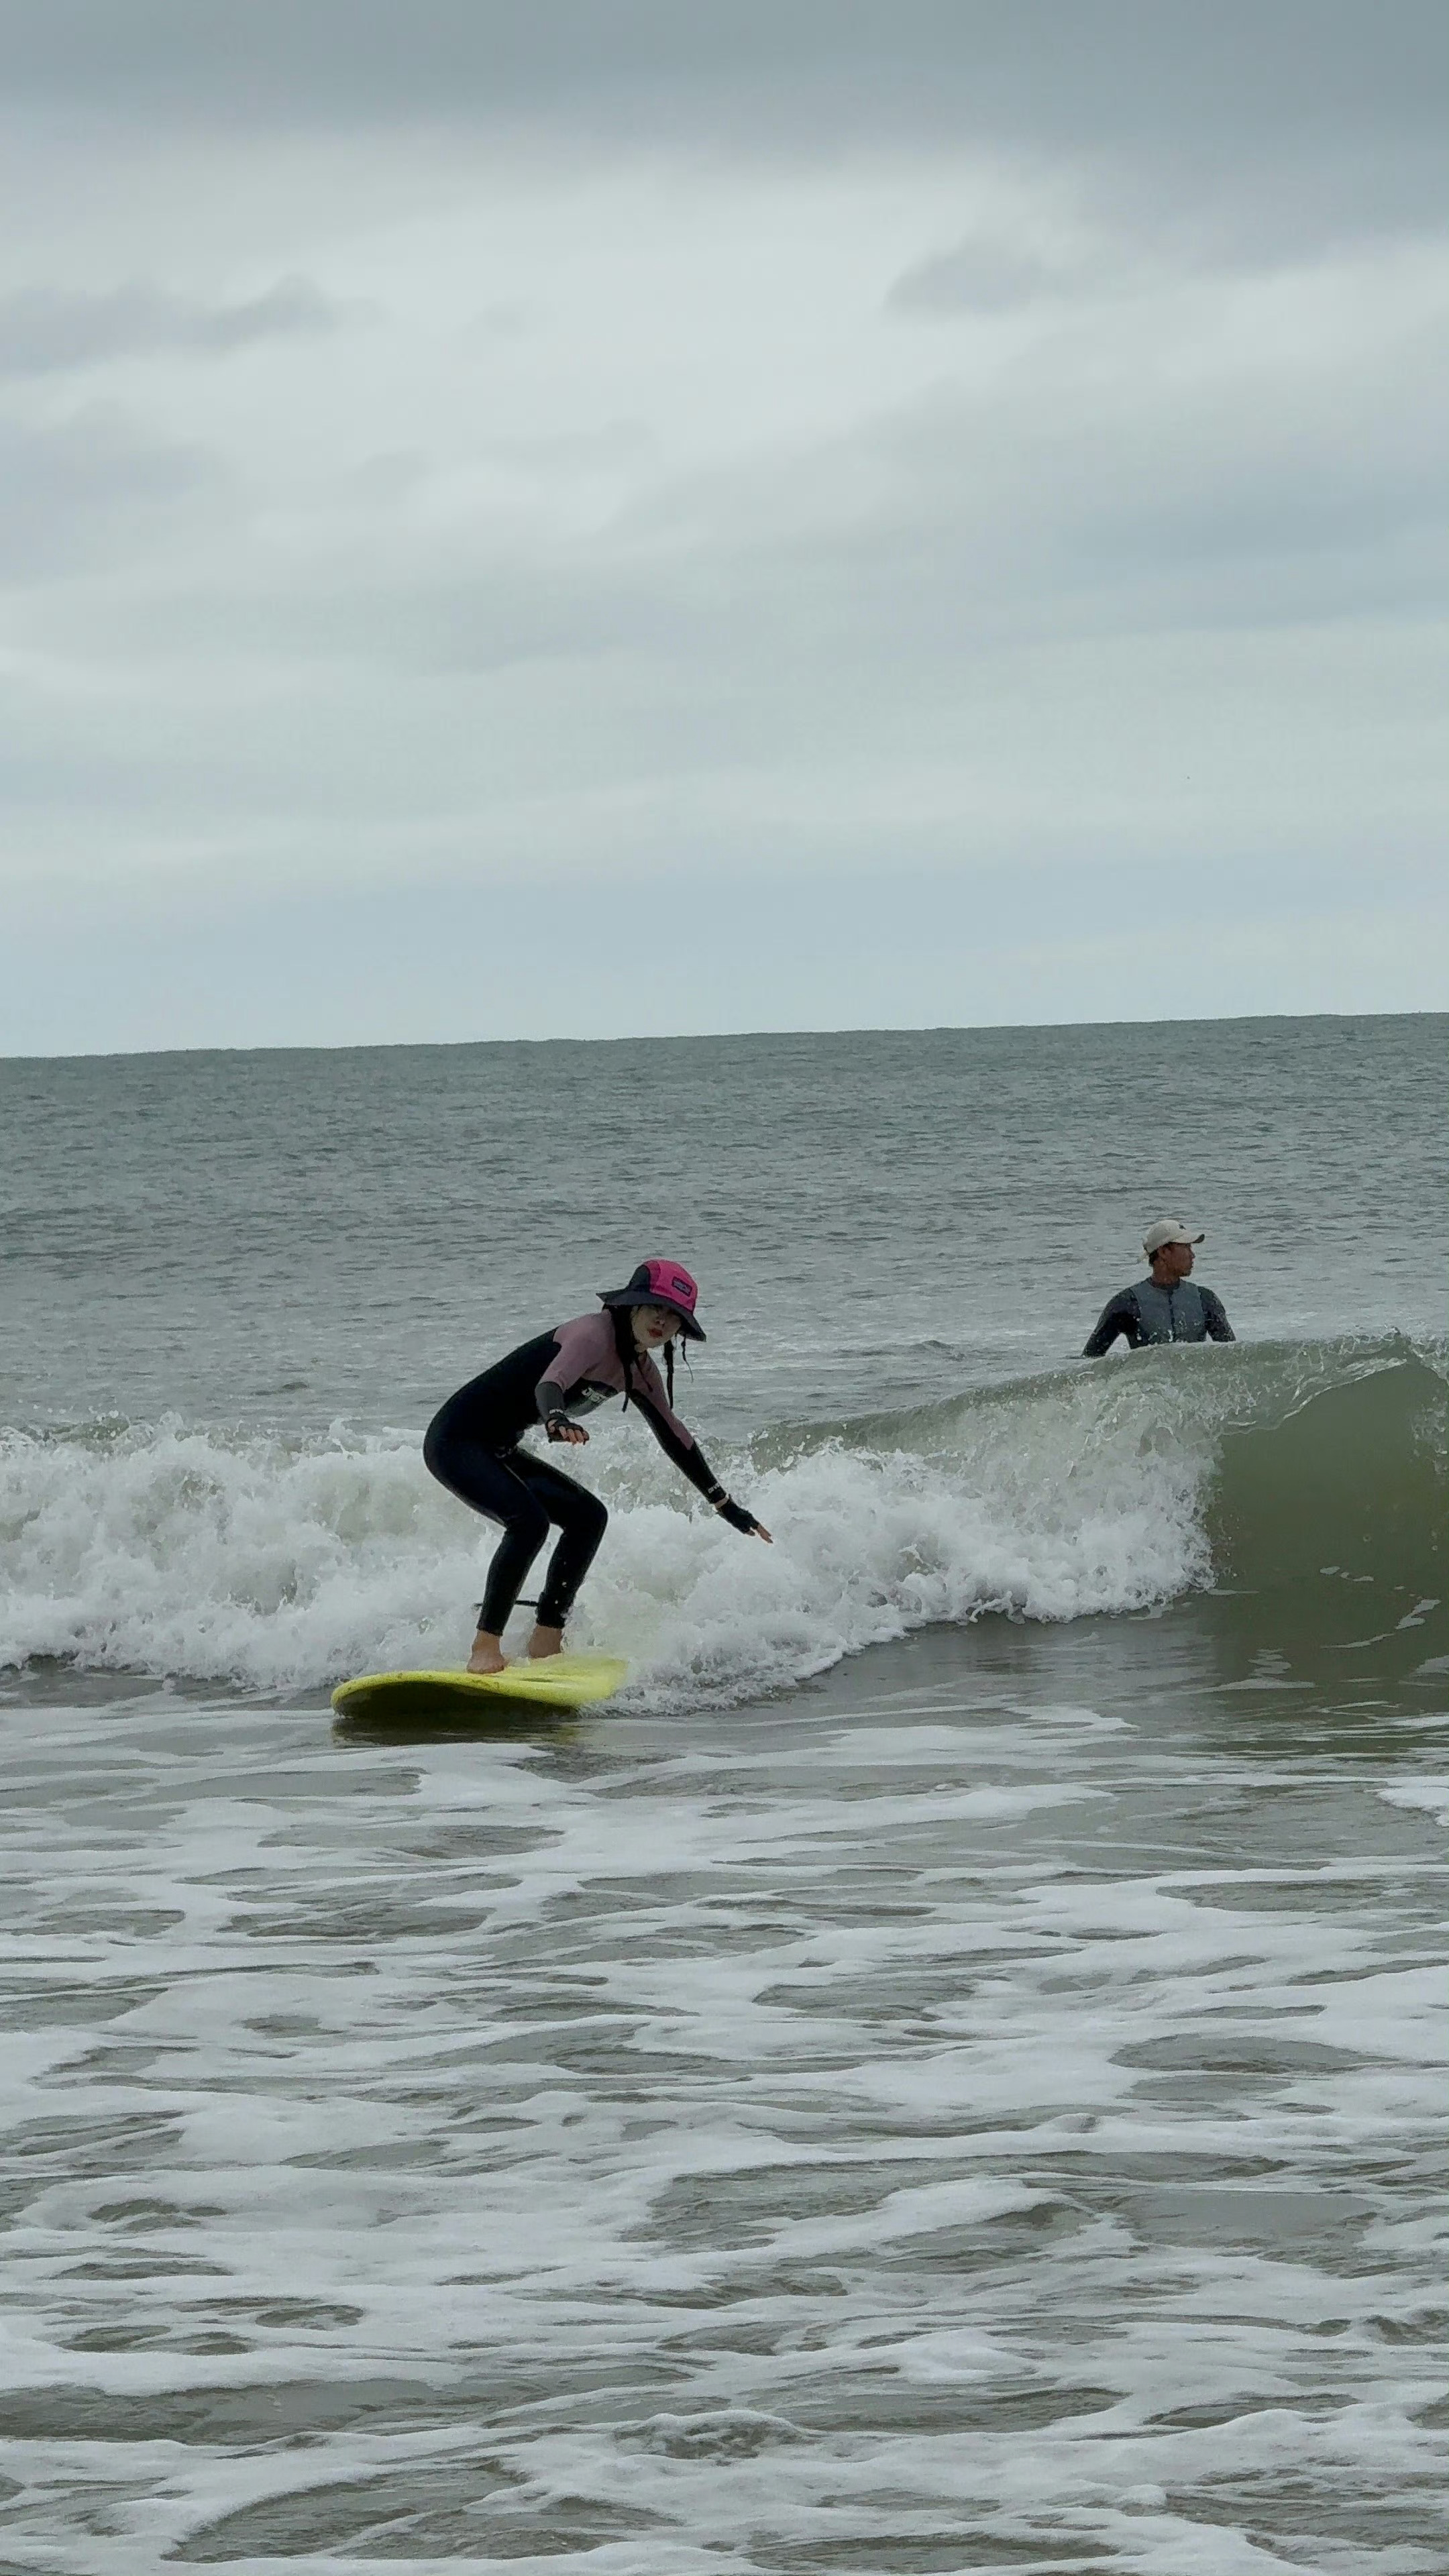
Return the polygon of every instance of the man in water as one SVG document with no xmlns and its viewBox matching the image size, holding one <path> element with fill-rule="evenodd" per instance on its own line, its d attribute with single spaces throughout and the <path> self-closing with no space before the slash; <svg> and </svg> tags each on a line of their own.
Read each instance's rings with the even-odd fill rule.
<svg viewBox="0 0 1449 2576">
<path fill-rule="evenodd" d="M 1205 1340 L 1232 1342 L 1235 1337 L 1220 1300 L 1212 1291 L 1191 1282 L 1195 1246 L 1205 1239 L 1203 1234 L 1192 1235 L 1179 1219 L 1161 1219 L 1148 1228 L 1143 1247 L 1149 1262 L 1148 1277 L 1111 1297 L 1084 1347 L 1083 1357 L 1103 1356 L 1120 1334 L 1135 1349 L 1151 1344 Z"/>
</svg>

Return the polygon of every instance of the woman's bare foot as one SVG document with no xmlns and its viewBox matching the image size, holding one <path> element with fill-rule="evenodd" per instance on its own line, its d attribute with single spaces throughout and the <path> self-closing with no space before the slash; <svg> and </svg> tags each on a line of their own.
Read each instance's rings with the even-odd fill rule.
<svg viewBox="0 0 1449 2576">
<path fill-rule="evenodd" d="M 506 1669 L 506 1659 L 503 1654 L 499 1637 L 481 1629 L 477 1632 L 466 1669 L 471 1674 L 485 1675 L 498 1673 Z"/>
<path fill-rule="evenodd" d="M 529 1660 L 537 1660 L 560 1654 L 562 1650 L 563 1629 L 559 1627 L 536 1624 L 532 1633 L 527 1650 Z"/>
</svg>

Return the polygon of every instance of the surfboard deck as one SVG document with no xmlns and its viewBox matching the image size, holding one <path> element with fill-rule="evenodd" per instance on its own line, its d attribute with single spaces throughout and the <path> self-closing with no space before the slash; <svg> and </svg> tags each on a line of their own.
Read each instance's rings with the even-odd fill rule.
<svg viewBox="0 0 1449 2576">
<path fill-rule="evenodd" d="M 393 1720 L 429 1717 L 485 1717 L 492 1707 L 499 1715 L 529 1705 L 557 1710 L 575 1709 L 607 1699 L 621 1686 L 628 1669 L 625 1659 L 598 1655 L 560 1655 L 532 1663 L 522 1658 L 497 1675 L 474 1675 L 462 1670 L 373 1674 L 344 1681 L 332 1693 L 332 1707 L 339 1715 Z"/>
</svg>

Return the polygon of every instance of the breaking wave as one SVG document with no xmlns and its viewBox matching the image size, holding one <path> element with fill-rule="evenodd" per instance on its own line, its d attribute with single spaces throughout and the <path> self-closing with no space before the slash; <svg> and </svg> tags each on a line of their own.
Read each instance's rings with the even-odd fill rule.
<svg viewBox="0 0 1449 2576">
<path fill-rule="evenodd" d="M 897 1415 L 768 1430 L 732 1456 L 711 1441 L 711 1453 L 776 1536 L 773 1550 L 745 1542 L 692 1500 L 636 1423 L 597 1429 L 583 1469 L 611 1506 L 611 1528 L 570 1639 L 625 1653 L 650 1696 L 713 1703 L 795 1683 L 860 1649 L 924 1625 L 998 1614 L 1043 1621 L 1140 1610 L 1215 1583 L 1264 1590 L 1327 1579 L 1379 1586 L 1390 1598 L 1431 1592 L 1443 1482 L 1443 1355 L 1397 1339 L 1171 1350 L 1022 1381 Z M 426 1477 L 415 1433 L 292 1438 L 192 1427 L 172 1417 L 153 1424 L 94 1424 L 64 1433 L 0 1432 L 0 1665 L 55 1657 L 85 1667 L 208 1680 L 269 1692 L 318 1689 L 353 1671 L 460 1661 L 491 1542 L 486 1529 Z"/>
</svg>

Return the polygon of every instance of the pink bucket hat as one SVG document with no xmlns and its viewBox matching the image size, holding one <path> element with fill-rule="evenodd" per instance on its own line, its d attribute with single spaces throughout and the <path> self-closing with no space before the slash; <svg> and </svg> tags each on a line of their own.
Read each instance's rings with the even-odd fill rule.
<svg viewBox="0 0 1449 2576">
<path fill-rule="evenodd" d="M 605 1307 L 620 1308 L 651 1304 L 661 1306 L 679 1315 L 686 1337 L 705 1341 L 706 1335 L 696 1319 L 698 1288 L 694 1277 L 680 1264 L 666 1259 L 651 1259 L 639 1265 L 623 1288 L 599 1294 Z"/>
</svg>

